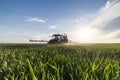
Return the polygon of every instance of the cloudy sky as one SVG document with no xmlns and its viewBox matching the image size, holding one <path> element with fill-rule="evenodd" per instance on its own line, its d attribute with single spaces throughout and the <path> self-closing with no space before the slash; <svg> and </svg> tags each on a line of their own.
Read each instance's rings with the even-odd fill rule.
<svg viewBox="0 0 120 80">
<path fill-rule="evenodd" d="M 106 42 L 104 43 L 113 42 L 120 42 L 120 0 L 0 0 L 0 43 L 12 43 L 16 42 L 20 43 L 27 42 L 31 39 L 49 40 L 50 38 L 49 36 L 55 33 L 59 33 L 62 34 L 67 33 L 70 40 L 75 41 L 82 42 L 80 43 L 87 42 Z"/>
</svg>

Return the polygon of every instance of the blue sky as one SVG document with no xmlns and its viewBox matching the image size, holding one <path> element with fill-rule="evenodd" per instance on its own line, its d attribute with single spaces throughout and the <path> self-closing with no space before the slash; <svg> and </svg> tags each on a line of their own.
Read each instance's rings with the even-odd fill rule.
<svg viewBox="0 0 120 80">
<path fill-rule="evenodd" d="M 119 8 L 120 10 L 120 4 L 119 0 L 0 0 L 0 40 L 1 44 L 3 42 L 7 43 L 12 42 L 12 43 L 17 42 L 28 42 L 29 39 L 44 39 L 48 40 L 49 39 L 49 35 L 51 35 L 55 33 L 60 33 L 62 34 L 67 33 L 69 37 L 72 41 L 85 42 L 120 42 L 120 26 L 119 28 L 120 22 L 119 24 L 120 18 L 120 13 Z"/>
</svg>

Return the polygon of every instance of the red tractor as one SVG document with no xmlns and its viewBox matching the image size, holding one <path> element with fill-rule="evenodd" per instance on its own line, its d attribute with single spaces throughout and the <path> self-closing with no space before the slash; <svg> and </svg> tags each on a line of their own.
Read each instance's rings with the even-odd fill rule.
<svg viewBox="0 0 120 80">
<path fill-rule="evenodd" d="M 54 34 L 53 36 L 52 34 L 52 39 L 48 41 L 48 44 L 55 44 L 64 43 L 68 43 L 68 39 L 66 34 L 63 35 L 59 34 Z"/>
</svg>

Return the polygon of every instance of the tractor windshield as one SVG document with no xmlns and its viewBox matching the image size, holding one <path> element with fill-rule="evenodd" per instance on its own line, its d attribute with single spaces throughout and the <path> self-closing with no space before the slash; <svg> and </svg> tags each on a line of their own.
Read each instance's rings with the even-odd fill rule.
<svg viewBox="0 0 120 80">
<path fill-rule="evenodd" d="M 60 36 L 58 35 L 54 35 L 53 34 L 52 39 L 60 39 Z"/>
</svg>

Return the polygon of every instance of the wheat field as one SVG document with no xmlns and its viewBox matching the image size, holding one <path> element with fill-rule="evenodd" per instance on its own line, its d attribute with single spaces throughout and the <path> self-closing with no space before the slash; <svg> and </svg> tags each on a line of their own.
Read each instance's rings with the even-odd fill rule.
<svg viewBox="0 0 120 80">
<path fill-rule="evenodd" d="M 3 80 L 120 80 L 120 48 L 119 46 L 120 44 L 89 44 L 69 45 L 54 45 L 36 44 L 0 44 L 0 79 Z"/>
</svg>

